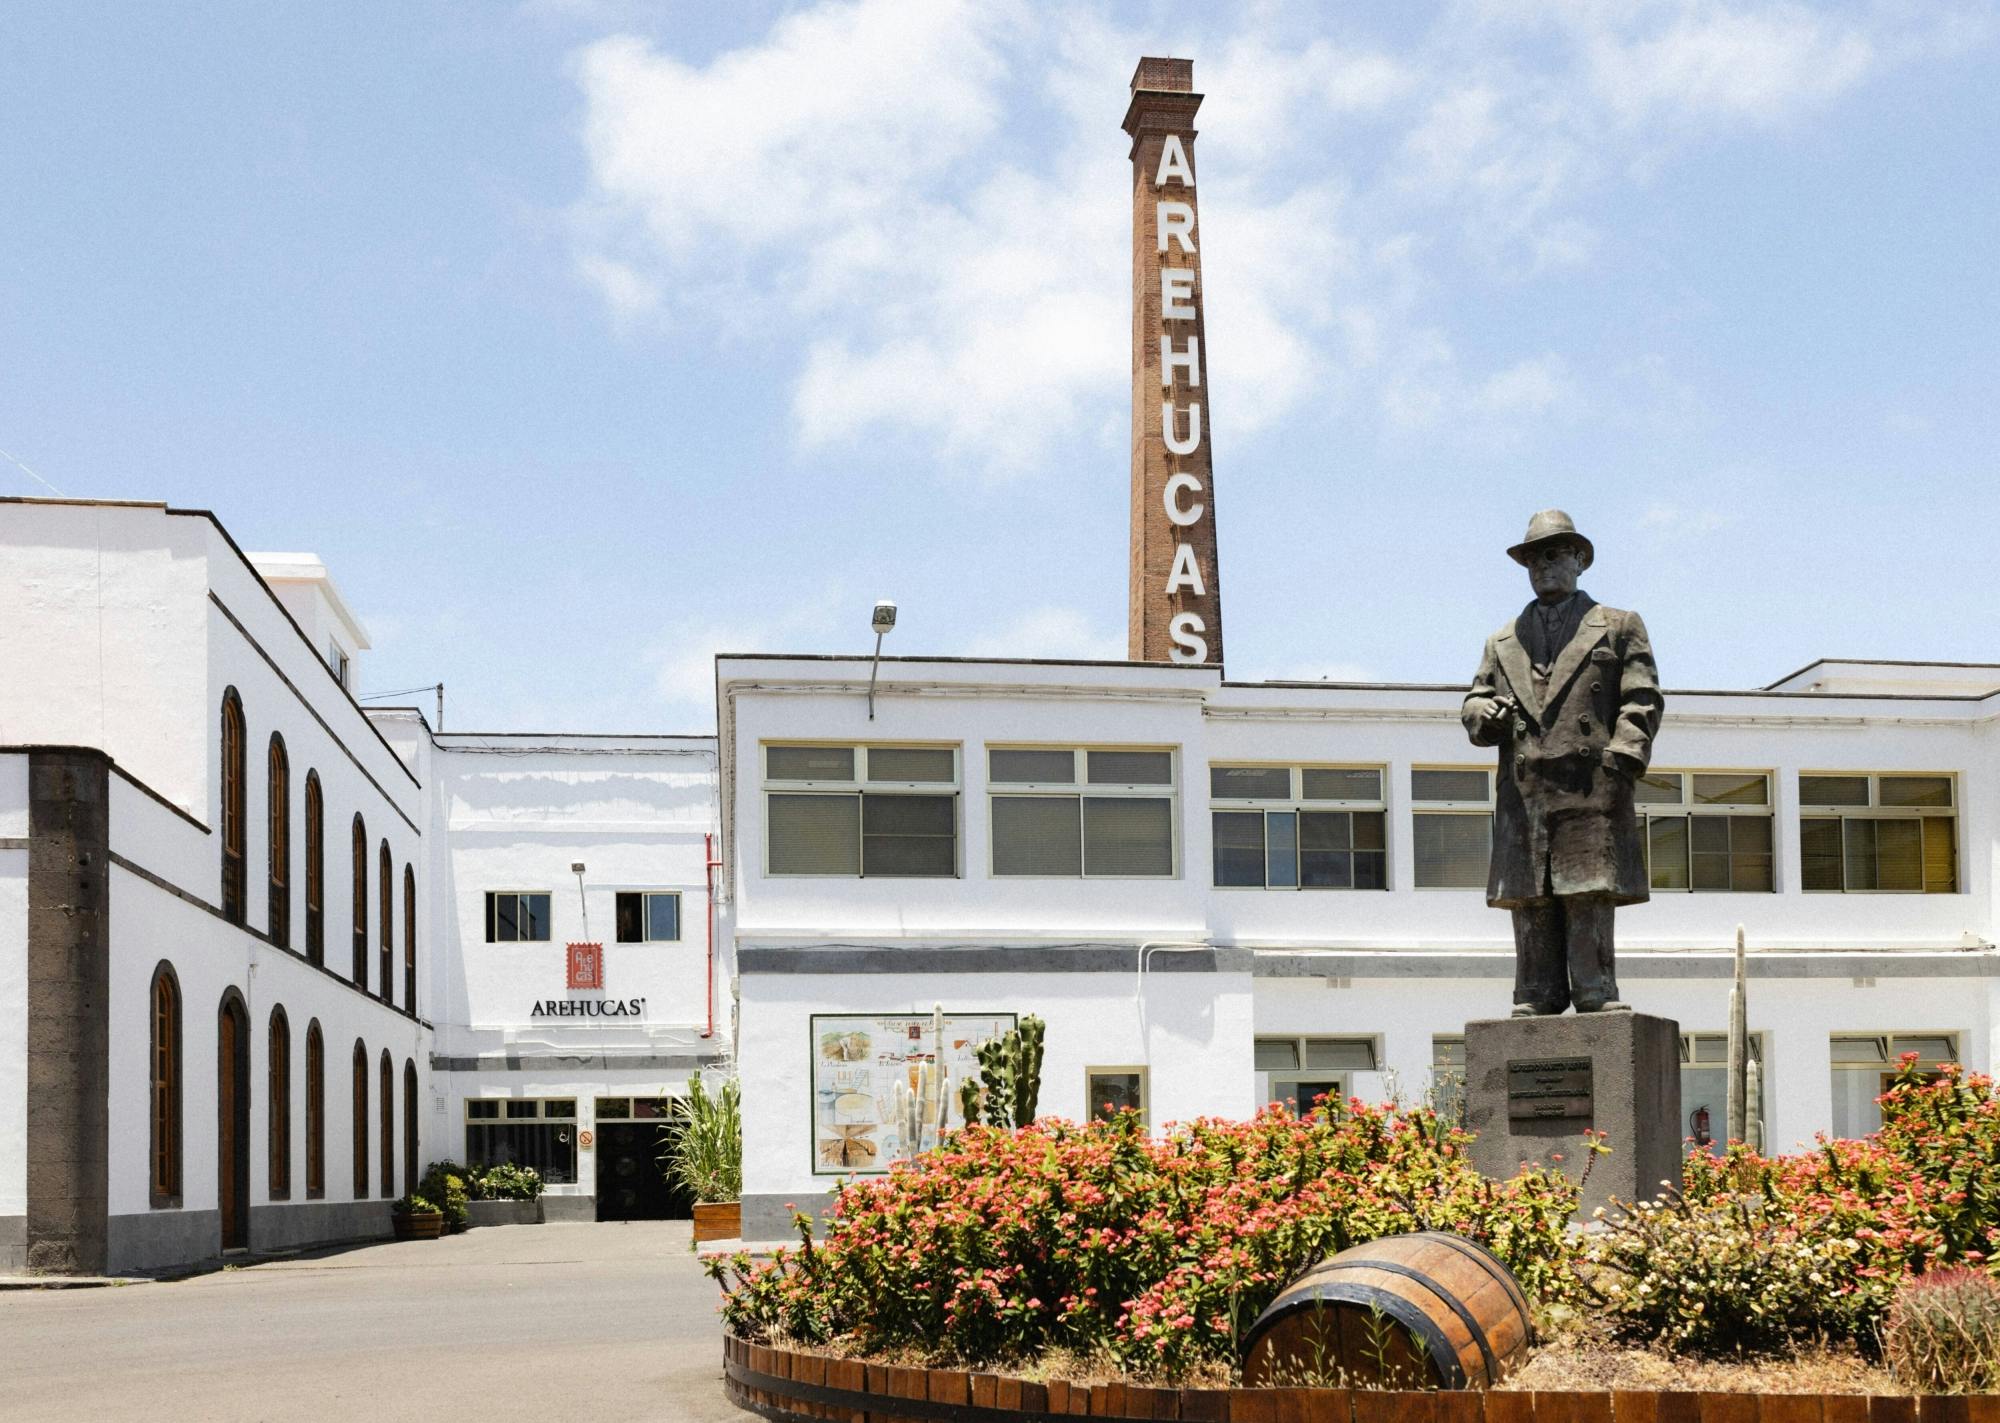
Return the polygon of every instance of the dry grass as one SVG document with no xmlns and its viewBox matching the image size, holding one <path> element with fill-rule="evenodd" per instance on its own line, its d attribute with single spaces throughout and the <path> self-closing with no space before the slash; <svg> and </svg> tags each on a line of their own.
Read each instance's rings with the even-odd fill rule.
<svg viewBox="0 0 2000 1423">
<path fill-rule="evenodd" d="M 1736 1359 L 1673 1354 L 1621 1344 L 1586 1327 L 1571 1329 L 1535 1347 L 1528 1363 L 1500 1385 L 1507 1390 L 1590 1391 L 1613 1389 L 1751 1393 L 1904 1395 L 1911 1392 L 1879 1365 L 1866 1360 L 1853 1347 L 1810 1347 L 1784 1358 L 1761 1356 Z"/>
</svg>

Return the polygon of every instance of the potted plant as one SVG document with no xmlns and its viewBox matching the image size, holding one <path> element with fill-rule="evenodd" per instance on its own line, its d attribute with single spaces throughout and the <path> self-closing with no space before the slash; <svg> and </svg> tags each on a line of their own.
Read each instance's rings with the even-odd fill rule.
<svg viewBox="0 0 2000 1423">
<path fill-rule="evenodd" d="M 444 1212 L 422 1195 L 412 1193 L 399 1198 L 391 1203 L 391 1212 L 395 1238 L 399 1240 L 436 1239 L 444 1232 L 445 1218 Z"/>
<path fill-rule="evenodd" d="M 508 1163 L 489 1167 L 483 1175 L 475 1178 L 476 1192 L 468 1204 L 469 1224 L 475 1226 L 534 1224 L 541 1222 L 540 1198 L 545 1184 L 534 1168 Z"/>
<path fill-rule="evenodd" d="M 473 1174 L 469 1169 L 455 1162 L 447 1160 L 430 1163 L 419 1185 L 419 1194 L 435 1204 L 432 1208 L 441 1211 L 447 1232 L 454 1233 L 463 1231 L 468 1225 L 468 1202 Z"/>
<path fill-rule="evenodd" d="M 715 1094 L 709 1094 L 698 1071 L 692 1076 L 686 1096 L 675 1099 L 673 1121 L 676 1129 L 662 1158 L 670 1177 L 693 1196 L 693 1243 L 741 1238 L 742 1142 L 739 1081 L 727 1078 Z"/>
</svg>

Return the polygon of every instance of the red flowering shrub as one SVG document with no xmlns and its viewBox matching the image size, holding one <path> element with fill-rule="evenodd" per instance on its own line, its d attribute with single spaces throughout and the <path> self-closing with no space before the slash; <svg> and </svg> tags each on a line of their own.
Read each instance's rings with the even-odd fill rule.
<svg viewBox="0 0 2000 1423">
<path fill-rule="evenodd" d="M 820 1244 L 801 1223 L 801 1247 L 760 1265 L 741 1255 L 706 1262 L 726 1291 L 725 1318 L 739 1335 L 849 1344 L 865 1353 L 900 1348 L 975 1365 L 1033 1357 L 1051 1348 L 1107 1353 L 1141 1371 L 1178 1375 L 1207 1360 L 1234 1364 L 1241 1334 L 1282 1287 L 1309 1265 L 1357 1242 L 1428 1227 L 1455 1231 L 1488 1245 L 1532 1292 L 1559 1297 L 1571 1287 L 1564 1227 L 1576 1207 L 1577 1187 L 1558 1172 L 1532 1169 L 1503 1184 L 1481 1178 L 1463 1154 L 1469 1139 L 1426 1110 L 1353 1104 L 1343 1115 L 1296 1118 L 1275 1107 L 1246 1122 L 1198 1119 L 1151 1141 L 1133 1113 L 1080 1126 L 1049 1118 L 1017 1132 L 974 1126 L 888 1176 L 842 1186 Z"/>
</svg>

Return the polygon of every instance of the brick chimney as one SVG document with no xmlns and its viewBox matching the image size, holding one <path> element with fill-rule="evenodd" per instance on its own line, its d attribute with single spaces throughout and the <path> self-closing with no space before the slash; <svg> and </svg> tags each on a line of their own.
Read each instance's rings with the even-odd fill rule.
<svg viewBox="0 0 2000 1423">
<path fill-rule="evenodd" d="M 1193 92 L 1192 61 L 1148 56 L 1139 62 L 1123 127 L 1131 138 L 1133 318 L 1132 371 L 1131 551 L 1128 615 L 1128 655 L 1132 660 L 1222 664 L 1223 652 L 1214 496 L 1211 471 L 1199 228 L 1195 184 L 1193 119 L 1203 96 Z"/>
</svg>

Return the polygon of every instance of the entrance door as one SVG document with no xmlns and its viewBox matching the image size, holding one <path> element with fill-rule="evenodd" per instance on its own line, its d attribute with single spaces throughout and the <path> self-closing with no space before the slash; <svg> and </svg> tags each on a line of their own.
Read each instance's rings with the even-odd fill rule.
<svg viewBox="0 0 2000 1423">
<path fill-rule="evenodd" d="M 223 1001 L 218 1020 L 218 1196 L 222 1250 L 248 1248 L 248 1207 L 250 1171 L 248 1021 L 240 1000 L 232 993 Z"/>
<path fill-rule="evenodd" d="M 607 1122 L 600 1119 L 597 1125 L 597 1219 L 602 1220 L 638 1220 L 683 1219 L 691 1216 L 691 1205 L 684 1192 L 670 1185 L 658 1161 L 669 1140 L 667 1124 L 657 1121 Z"/>
</svg>

